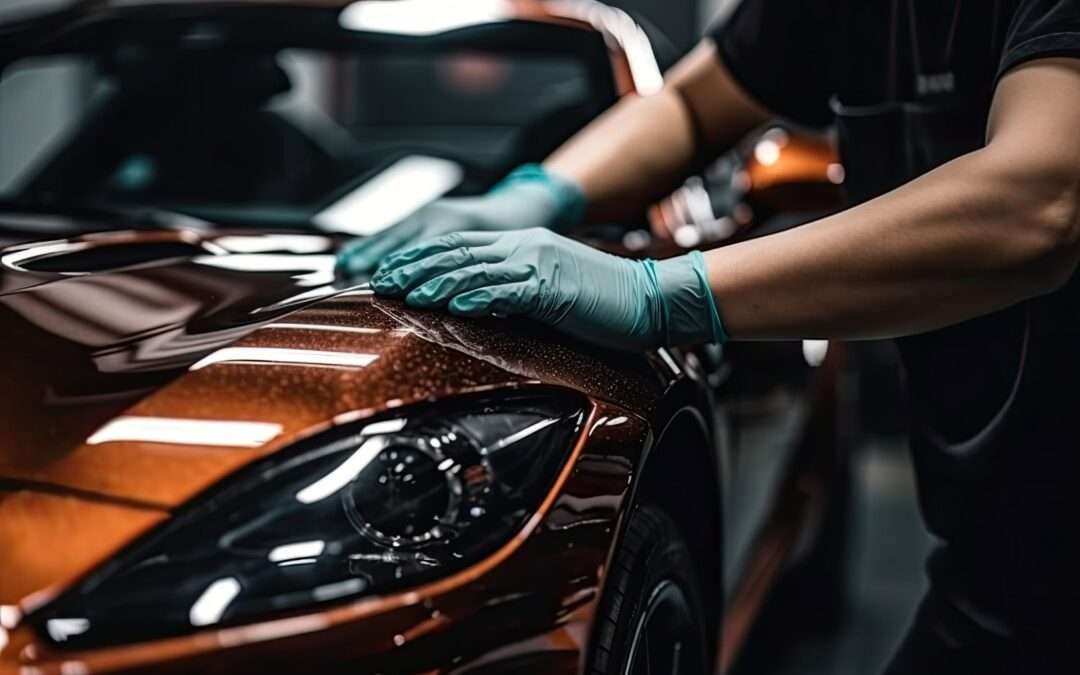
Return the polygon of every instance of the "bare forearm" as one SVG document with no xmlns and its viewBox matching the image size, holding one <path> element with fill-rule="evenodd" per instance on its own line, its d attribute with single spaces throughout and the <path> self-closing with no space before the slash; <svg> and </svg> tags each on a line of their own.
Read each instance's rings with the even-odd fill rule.
<svg viewBox="0 0 1080 675">
<path fill-rule="evenodd" d="M 620 102 L 558 149 L 544 164 L 549 170 L 575 180 L 585 192 L 590 220 L 614 220 L 632 216 L 672 191 L 693 167 L 696 158 L 722 150 L 736 142 L 745 133 L 768 118 L 768 114 L 743 94 L 719 61 L 714 46 L 706 40 L 668 73 L 663 91 L 650 96 L 629 98 Z"/>
<path fill-rule="evenodd" d="M 1074 112 L 1080 101 L 1080 60 L 1051 58 L 1024 63 L 1004 76 L 997 87 L 989 121 L 987 147 L 957 159 L 888 194 L 850 210 L 791 231 L 710 252 L 707 257 L 710 284 L 730 334 L 740 338 L 870 338 L 914 334 L 971 318 L 1060 287 L 1074 272 L 1080 253 L 1080 144 Z"/>
<path fill-rule="evenodd" d="M 671 191 L 691 163 L 694 150 L 694 136 L 680 101 L 672 91 L 666 90 L 652 96 L 624 99 L 554 153 L 544 164 L 549 170 L 575 180 L 586 194 L 589 220 L 617 220 L 630 217 Z"/>
<path fill-rule="evenodd" d="M 1066 176 L 1018 164 L 1007 150 L 987 149 L 960 158 L 891 193 L 853 209 L 787 232 L 713 251 L 707 254 L 710 282 L 729 333 L 740 339 L 819 337 L 842 339 L 890 337 L 922 332 L 992 311 L 1056 288 L 1071 272 L 1075 264 L 1075 184 Z"/>
</svg>

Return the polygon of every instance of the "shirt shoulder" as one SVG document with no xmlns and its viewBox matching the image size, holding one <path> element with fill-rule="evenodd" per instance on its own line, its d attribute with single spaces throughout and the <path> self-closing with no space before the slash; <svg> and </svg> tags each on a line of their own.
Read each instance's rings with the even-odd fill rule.
<svg viewBox="0 0 1080 675">
<path fill-rule="evenodd" d="M 999 76 L 1024 62 L 1039 58 L 1058 56 L 1080 57 L 1080 0 L 1020 0 L 1008 26 L 1003 46 L 1002 55 L 998 71 Z"/>
<path fill-rule="evenodd" d="M 841 0 L 744 0 L 729 17 L 710 28 L 708 35 L 715 41 L 724 64 L 747 93 L 772 112 L 800 123 L 812 126 L 823 126 L 832 120 L 827 100 L 834 91 L 833 72 L 837 44 L 841 37 Z"/>
</svg>

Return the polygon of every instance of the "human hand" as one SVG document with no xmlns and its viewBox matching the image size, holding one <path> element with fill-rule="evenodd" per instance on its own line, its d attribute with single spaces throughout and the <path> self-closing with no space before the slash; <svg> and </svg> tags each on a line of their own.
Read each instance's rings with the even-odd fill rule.
<svg viewBox="0 0 1080 675">
<path fill-rule="evenodd" d="M 372 273 L 387 255 L 420 242 L 455 232 L 472 231 L 504 231 L 537 227 L 555 228 L 571 226 L 581 219 L 584 209 L 584 196 L 572 181 L 549 173 L 538 165 L 524 165 L 513 172 L 484 196 L 440 199 L 422 208 L 398 223 L 369 237 L 354 239 L 343 246 L 338 253 L 338 268 L 346 277 Z"/>
<path fill-rule="evenodd" d="M 464 316 L 519 315 L 539 320 L 580 339 L 619 349 L 638 350 L 664 345 L 726 340 L 705 276 L 703 257 L 698 252 L 665 261 L 639 261 L 608 254 L 543 228 L 506 232 L 459 232 L 428 240 L 389 256 L 372 279 L 372 288 L 378 294 L 404 296 L 407 304 L 418 307 L 446 307 L 450 312 Z"/>
</svg>

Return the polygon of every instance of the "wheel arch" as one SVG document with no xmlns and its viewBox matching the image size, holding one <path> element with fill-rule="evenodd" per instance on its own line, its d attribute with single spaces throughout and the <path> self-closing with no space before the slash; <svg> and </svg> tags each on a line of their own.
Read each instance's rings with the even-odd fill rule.
<svg viewBox="0 0 1080 675">
<path fill-rule="evenodd" d="M 661 509 L 674 520 L 691 550 L 703 593 L 702 601 L 707 619 L 706 634 L 712 648 L 718 636 L 723 613 L 723 557 L 722 469 L 726 438 L 711 417 L 712 406 L 706 393 L 697 383 L 685 379 L 671 386 L 656 416 L 655 439 L 642 454 L 638 471 L 631 488 L 627 512 L 642 505 L 650 505 Z M 717 649 L 713 648 L 709 658 L 714 658 Z M 614 546 L 621 544 L 621 533 Z"/>
</svg>

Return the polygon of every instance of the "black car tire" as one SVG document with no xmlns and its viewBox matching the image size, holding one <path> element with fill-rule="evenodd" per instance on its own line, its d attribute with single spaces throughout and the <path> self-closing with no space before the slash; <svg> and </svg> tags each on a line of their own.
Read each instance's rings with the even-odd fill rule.
<svg viewBox="0 0 1080 675">
<path fill-rule="evenodd" d="M 671 518 L 661 511 L 650 507 L 635 509 L 630 517 L 621 546 L 614 557 L 598 612 L 586 672 L 591 675 L 704 675 L 707 669 L 705 624 L 700 587 L 689 548 Z"/>
</svg>

